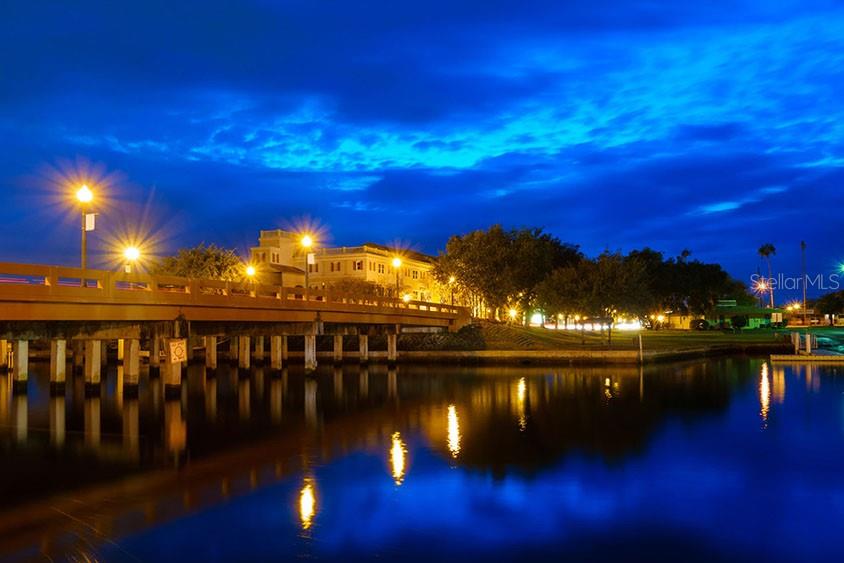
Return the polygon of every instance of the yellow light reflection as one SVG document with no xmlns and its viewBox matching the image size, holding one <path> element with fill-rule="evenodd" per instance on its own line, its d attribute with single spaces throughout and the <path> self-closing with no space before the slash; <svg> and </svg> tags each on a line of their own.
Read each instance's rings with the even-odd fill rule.
<svg viewBox="0 0 844 563">
<path fill-rule="evenodd" d="M 392 444 L 390 452 L 392 475 L 396 485 L 401 485 L 405 476 L 406 468 L 406 449 L 399 432 L 395 432 L 392 436 Z"/>
<path fill-rule="evenodd" d="M 522 432 L 526 429 L 527 423 L 525 409 L 525 403 L 527 390 L 526 387 L 526 381 L 524 377 L 519 379 L 517 386 L 517 402 L 519 417 L 519 427 Z"/>
<path fill-rule="evenodd" d="M 303 530 L 309 530 L 312 526 L 316 511 L 316 501 L 315 492 L 312 479 L 306 477 L 303 488 L 300 490 L 299 505 L 300 519 Z"/>
<path fill-rule="evenodd" d="M 447 444 L 453 458 L 457 458 L 460 452 L 461 447 L 460 443 L 461 437 L 460 432 L 459 421 L 455 405 L 448 405 L 448 439 Z"/>
<path fill-rule="evenodd" d="M 767 363 L 763 363 L 761 370 L 759 390 L 760 402 L 760 415 L 763 421 L 763 428 L 767 427 L 767 423 L 770 407 L 771 391 L 769 377 L 769 369 Z"/>
</svg>

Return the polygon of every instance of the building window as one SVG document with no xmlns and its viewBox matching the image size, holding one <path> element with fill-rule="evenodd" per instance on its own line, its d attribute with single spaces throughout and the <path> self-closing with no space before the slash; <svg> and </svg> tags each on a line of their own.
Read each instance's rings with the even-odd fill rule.
<svg viewBox="0 0 844 563">
<path fill-rule="evenodd" d="M 353 262 L 353 270 L 358 271 L 363 271 L 364 267 L 363 266 L 363 261 L 360 260 L 358 261 Z"/>
<path fill-rule="evenodd" d="M 414 270 L 412 273 L 412 278 L 414 279 L 418 279 L 418 271 Z"/>
</svg>

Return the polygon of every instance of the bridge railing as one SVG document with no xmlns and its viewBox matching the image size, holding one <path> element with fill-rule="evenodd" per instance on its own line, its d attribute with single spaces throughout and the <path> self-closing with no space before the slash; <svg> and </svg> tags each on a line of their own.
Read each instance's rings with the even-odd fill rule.
<svg viewBox="0 0 844 563">
<path fill-rule="evenodd" d="M 232 282 L 151 275 L 142 273 L 129 273 L 55 266 L 0 263 L 0 300 L 35 300 L 44 299 L 85 303 L 167 304 L 177 305 L 184 304 L 225 307 L 266 308 L 271 307 L 294 308 L 325 308 L 335 305 L 356 308 L 398 309 L 437 315 L 460 316 L 469 314 L 465 308 L 446 304 L 400 299 L 392 297 L 356 295 L 325 289 L 307 289 L 300 287 L 288 287 L 250 282 Z"/>
</svg>

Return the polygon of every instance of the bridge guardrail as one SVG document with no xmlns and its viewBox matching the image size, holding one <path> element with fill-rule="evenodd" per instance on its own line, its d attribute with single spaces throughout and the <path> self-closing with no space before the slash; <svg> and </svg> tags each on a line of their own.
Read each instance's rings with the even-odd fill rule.
<svg viewBox="0 0 844 563">
<path fill-rule="evenodd" d="M 249 282 L 230 282 L 215 280 L 203 280 L 166 276 L 154 276 L 142 273 L 132 273 L 43 265 L 34 265 L 0 262 L 0 300 L 38 301 L 42 299 L 86 303 L 194 305 L 214 307 L 317 309 L 338 305 L 377 310 L 401 310 L 405 312 L 418 312 L 426 315 L 454 317 L 468 316 L 468 310 L 462 307 L 445 304 L 377 296 L 365 296 L 341 293 L 329 290 L 279 286 Z"/>
</svg>

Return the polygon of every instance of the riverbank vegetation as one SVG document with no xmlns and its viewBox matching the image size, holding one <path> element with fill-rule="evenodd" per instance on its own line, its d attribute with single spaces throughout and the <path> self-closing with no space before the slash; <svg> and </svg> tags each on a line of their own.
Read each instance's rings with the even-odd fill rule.
<svg viewBox="0 0 844 563">
<path fill-rule="evenodd" d="M 624 253 L 608 250 L 593 258 L 586 257 L 575 244 L 565 243 L 539 229 L 506 230 L 497 224 L 489 229 L 452 237 L 438 260 L 434 275 L 442 284 L 451 284 L 461 303 L 471 307 L 475 317 L 499 320 L 519 320 L 526 324 L 532 313 L 541 312 L 548 318 L 584 317 L 603 320 L 611 326 L 619 316 L 647 319 L 652 313 L 670 311 L 686 315 L 703 315 L 723 299 L 735 300 L 739 304 L 751 304 L 755 301 L 744 284 L 732 278 L 721 266 L 692 259 L 688 250 L 675 257 L 666 257 L 663 253 L 649 248 Z"/>
</svg>

